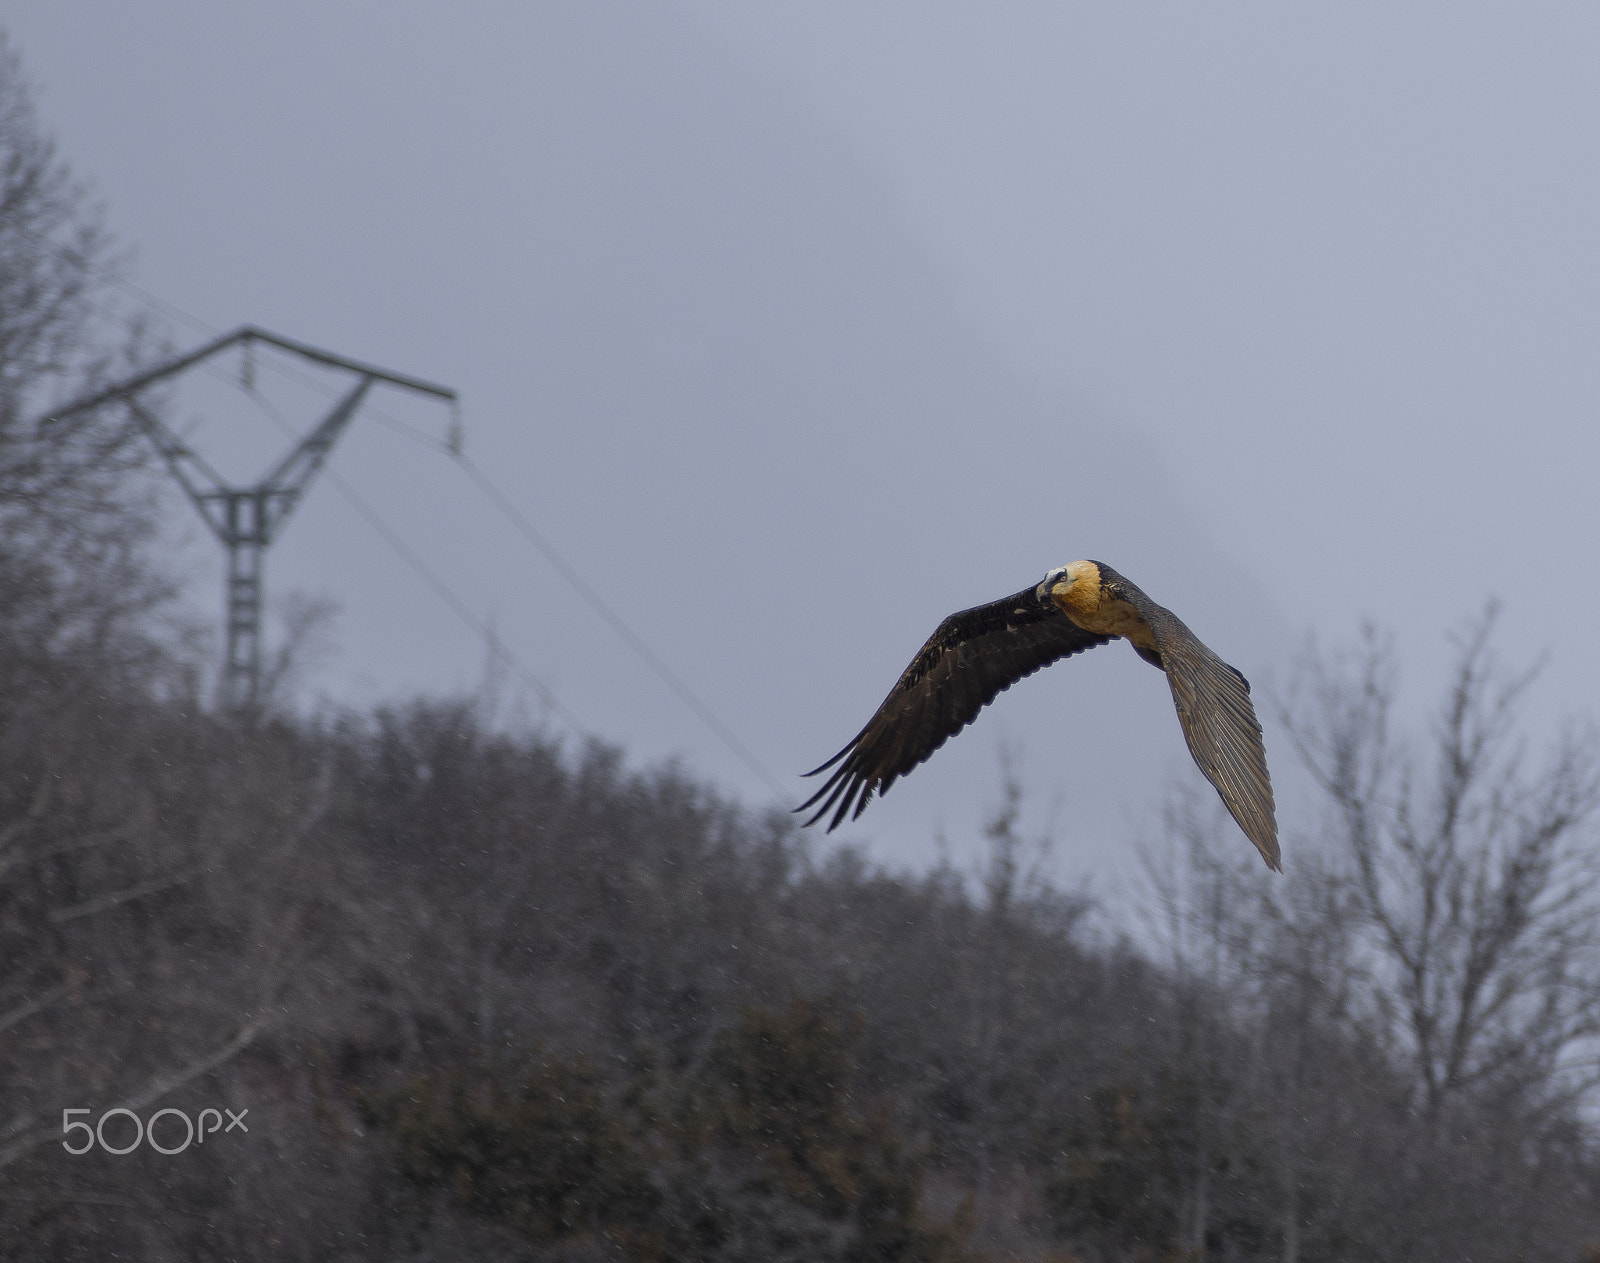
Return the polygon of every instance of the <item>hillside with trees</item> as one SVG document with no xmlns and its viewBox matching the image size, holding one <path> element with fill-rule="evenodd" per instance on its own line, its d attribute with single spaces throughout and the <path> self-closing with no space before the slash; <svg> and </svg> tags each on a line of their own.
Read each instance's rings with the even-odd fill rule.
<svg viewBox="0 0 1600 1263">
<path fill-rule="evenodd" d="M 147 456 L 119 416 L 84 414 L 72 426 L 35 429 L 42 402 L 81 391 L 142 352 L 92 321 L 111 259 L 104 231 L 34 116 L 15 56 L 0 56 L 0 1256 L 14 1259 L 1079 1260 L 1081 1262 L 1600 1259 L 1600 1154 L 1592 1125 L 1600 1032 L 1600 744 L 1591 731 L 1528 732 L 1518 717 L 1530 676 L 1496 662 L 1491 609 L 1453 639 L 1454 671 L 1426 724 L 1412 727 L 1396 706 L 1394 655 L 1371 633 L 1346 653 L 1307 657 L 1282 700 L 1293 753 L 1322 796 L 1315 835 L 1292 837 L 1287 877 L 1269 876 L 1210 802 L 1174 800 L 1146 913 L 1111 914 L 1056 886 L 1022 826 L 1022 789 L 998 789 L 985 865 L 976 873 L 887 871 L 800 833 L 787 814 L 724 800 L 684 768 L 630 766 L 623 751 L 498 722 L 478 698 L 399 700 L 369 711 L 245 719 L 208 705 L 205 664 L 159 562 L 141 467 Z M 178 1153 L 143 1144 L 117 1155 L 163 1109 L 217 1122 Z M 171 1113 L 147 1139 L 177 1150 L 187 1124 Z"/>
</svg>

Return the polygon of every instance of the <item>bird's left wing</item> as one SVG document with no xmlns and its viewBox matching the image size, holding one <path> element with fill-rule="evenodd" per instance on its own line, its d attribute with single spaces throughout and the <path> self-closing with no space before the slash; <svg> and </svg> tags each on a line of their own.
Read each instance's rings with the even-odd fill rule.
<svg viewBox="0 0 1600 1263">
<path fill-rule="evenodd" d="M 858 817 L 875 791 L 881 796 L 898 777 L 905 775 L 969 723 L 1000 691 L 1058 659 L 1104 643 L 1115 637 L 1084 631 L 1052 605 L 1040 604 L 1032 587 L 1005 599 L 948 616 L 920 650 L 867 725 L 833 758 L 807 775 L 811 777 L 838 765 L 822 788 L 797 810 L 803 812 L 820 803 L 808 826 L 833 810 L 830 831 L 851 814 Z"/>
<path fill-rule="evenodd" d="M 1186 742 L 1194 759 L 1240 827 L 1272 870 L 1281 871 L 1274 798 L 1259 724 L 1245 677 L 1201 642 L 1179 618 L 1139 594 L 1141 610 L 1154 635 L 1161 663 L 1167 676 Z"/>
</svg>

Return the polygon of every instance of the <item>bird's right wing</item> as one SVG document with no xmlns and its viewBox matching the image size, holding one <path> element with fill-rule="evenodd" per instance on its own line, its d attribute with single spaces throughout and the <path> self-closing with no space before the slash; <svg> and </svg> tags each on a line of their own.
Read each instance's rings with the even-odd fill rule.
<svg viewBox="0 0 1600 1263">
<path fill-rule="evenodd" d="M 838 765 L 822 788 L 797 810 L 803 812 L 820 803 L 808 826 L 833 810 L 830 831 L 851 814 L 858 817 L 875 791 L 881 796 L 895 779 L 908 773 L 975 718 L 981 709 L 1013 683 L 1058 660 L 1115 638 L 1081 629 L 1054 606 L 1041 605 L 1032 587 L 1005 599 L 946 617 L 915 657 L 868 724 L 833 758 L 807 775 L 811 777 Z"/>
</svg>

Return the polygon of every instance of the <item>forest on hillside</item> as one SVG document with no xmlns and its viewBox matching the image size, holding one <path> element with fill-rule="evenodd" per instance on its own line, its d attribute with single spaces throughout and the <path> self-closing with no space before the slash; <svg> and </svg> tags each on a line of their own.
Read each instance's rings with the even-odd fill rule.
<svg viewBox="0 0 1600 1263">
<path fill-rule="evenodd" d="M 1590 729 L 1529 732 L 1518 708 L 1532 675 L 1495 658 L 1491 609 L 1455 630 L 1451 682 L 1422 726 L 1398 713 L 1394 653 L 1378 632 L 1301 663 L 1281 701 L 1292 748 L 1321 794 L 1316 835 L 1291 837 L 1286 877 L 1270 876 L 1213 803 L 1174 797 L 1142 918 L 1114 917 L 1046 880 L 1015 783 L 999 784 L 979 871 L 889 872 L 801 833 L 787 813 L 725 801 L 683 767 L 636 768 L 620 750 L 501 722 L 481 698 L 397 700 L 366 712 L 222 714 L 209 704 L 209 670 L 157 553 L 143 442 L 116 410 L 38 428 L 41 404 L 110 380 L 145 352 L 91 321 L 113 256 L 108 236 L 36 119 L 15 56 L 0 51 L 0 1257 L 23 1260 L 940 1260 L 1173 1261 L 1600 1260 L 1600 1152 L 1593 1124 L 1600 1024 L 1600 741 Z"/>
</svg>

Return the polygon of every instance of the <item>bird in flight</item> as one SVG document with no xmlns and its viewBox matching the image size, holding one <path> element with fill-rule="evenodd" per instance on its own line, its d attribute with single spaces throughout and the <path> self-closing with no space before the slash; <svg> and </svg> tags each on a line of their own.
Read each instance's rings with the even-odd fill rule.
<svg viewBox="0 0 1600 1263">
<path fill-rule="evenodd" d="M 1142 659 L 1165 671 L 1190 754 L 1270 869 L 1282 871 L 1273 796 L 1261 734 L 1245 677 L 1201 642 L 1182 621 L 1105 563 L 1082 560 L 1051 570 L 1038 585 L 996 602 L 950 615 L 935 630 L 864 728 L 834 757 L 805 776 L 836 770 L 798 812 L 818 807 L 806 826 L 833 812 L 828 831 L 861 814 L 875 790 L 879 797 L 974 719 L 999 692 L 1052 662 L 1123 637 Z"/>
</svg>

